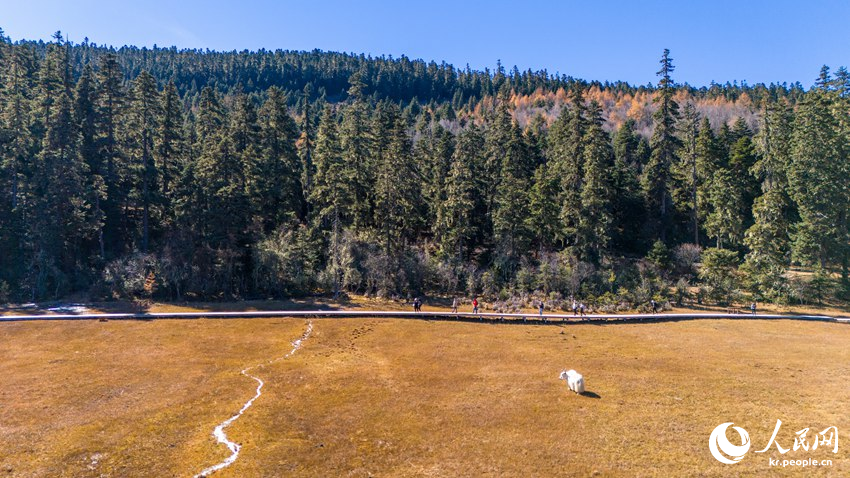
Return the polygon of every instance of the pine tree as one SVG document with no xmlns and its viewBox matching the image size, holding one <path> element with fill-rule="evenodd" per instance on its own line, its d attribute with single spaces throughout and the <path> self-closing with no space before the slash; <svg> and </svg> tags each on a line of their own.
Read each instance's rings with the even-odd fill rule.
<svg viewBox="0 0 850 478">
<path fill-rule="evenodd" d="M 734 248 L 740 245 L 744 229 L 744 219 L 745 205 L 741 190 L 731 171 L 724 169 L 718 169 L 709 184 L 708 193 L 708 200 L 711 205 L 711 210 L 705 222 L 705 229 L 709 236 L 717 240 L 717 248 L 724 249 Z"/>
<path fill-rule="evenodd" d="M 178 188 L 179 196 L 176 212 L 182 229 L 189 231 L 200 240 L 206 240 L 210 235 L 207 221 L 204 217 L 210 209 L 209 194 L 214 191 L 204 191 L 200 177 L 203 174 L 201 160 L 205 155 L 208 163 L 213 150 L 224 137 L 225 113 L 217 95 L 211 87 L 204 87 L 200 93 L 197 110 L 194 116 L 193 129 L 187 137 L 194 139 L 189 155 L 190 159 L 182 173 Z"/>
<path fill-rule="evenodd" d="M 303 204 L 302 219 L 306 221 L 308 219 L 310 210 L 310 203 L 305 199 L 309 198 L 311 193 L 315 172 L 315 168 L 313 160 L 313 144 L 314 136 L 313 132 L 312 111 L 310 101 L 313 93 L 312 84 L 308 83 L 304 88 L 303 93 L 304 100 L 300 123 L 300 136 L 297 143 L 297 149 L 301 165 L 301 173 L 300 182 L 302 186 L 302 196 L 305 200 Z"/>
<path fill-rule="evenodd" d="M 434 146 L 431 151 L 430 167 L 426 172 L 423 182 L 428 184 L 426 201 L 430 207 L 428 215 L 432 224 L 432 231 L 437 242 L 441 242 L 444 231 L 443 227 L 445 223 L 447 187 L 447 183 L 450 172 L 455 145 L 455 139 L 452 134 L 438 125 L 434 133 Z"/>
<path fill-rule="evenodd" d="M 243 152 L 255 138 L 246 139 L 256 133 L 256 126 L 251 117 L 251 113 L 242 111 L 244 116 L 232 120 L 230 128 L 207 133 L 195 166 L 195 186 L 201 199 L 199 223 L 205 243 L 215 249 L 234 250 L 245 241 L 250 215 L 247 195 Z M 226 117 L 218 117 L 218 100 L 215 93 L 211 93 L 210 101 L 199 109 L 199 118 L 205 117 L 225 125 Z"/>
<path fill-rule="evenodd" d="M 228 139 L 229 145 L 232 149 L 234 179 L 238 181 L 233 187 L 239 191 L 239 199 L 244 201 L 244 208 L 239 212 L 244 219 L 245 234 L 241 240 L 248 242 L 254 242 L 259 231 L 266 232 L 272 228 L 265 229 L 260 225 L 252 223 L 255 217 L 254 212 L 259 208 L 258 204 L 263 199 L 257 197 L 253 188 L 257 183 L 254 179 L 254 173 L 257 169 L 256 165 L 262 156 L 260 143 L 261 133 L 258 121 L 258 113 L 256 104 L 253 98 L 244 92 L 240 84 L 233 98 L 233 105 L 229 112 Z M 277 218 L 269 218 L 270 223 Z M 250 266 L 250 262 L 246 261 L 246 266 Z"/>
<path fill-rule="evenodd" d="M 616 133 L 614 141 L 614 153 L 617 160 L 626 165 L 633 167 L 638 167 L 641 165 L 637 153 L 637 149 L 640 142 L 640 138 L 635 131 L 635 121 L 629 117 L 621 126 Z"/>
<path fill-rule="evenodd" d="M 613 224 L 612 206 L 614 191 L 611 181 L 613 165 L 613 152 L 608 135 L 602 128 L 603 121 L 601 109 L 594 100 L 588 109 L 588 127 L 583 140 L 584 148 L 584 174 L 581 193 L 582 211 L 579 227 L 579 238 L 578 247 L 584 257 L 594 263 L 598 263 L 602 259 L 610 244 Z"/>
<path fill-rule="evenodd" d="M 122 186 L 121 174 L 123 169 L 119 139 L 126 98 L 123 86 L 123 75 L 116 54 L 110 52 L 100 59 L 97 86 L 97 145 L 99 153 L 98 169 L 104 180 L 105 195 L 100 205 L 104 213 L 103 224 L 103 240 L 107 257 L 120 252 L 125 238 L 121 208 L 126 202 L 126 191 Z"/>
<path fill-rule="evenodd" d="M 498 208 L 500 182 L 504 179 L 501 173 L 505 158 L 508 154 L 508 146 L 511 141 L 512 124 L 513 120 L 508 105 L 510 92 L 506 86 L 499 93 L 499 102 L 488 124 L 485 134 L 485 148 L 483 168 L 481 172 L 483 183 L 486 207 L 485 224 L 486 231 L 484 235 L 492 237 L 495 232 L 496 212 Z"/>
<path fill-rule="evenodd" d="M 553 172 L 552 162 L 539 165 L 535 171 L 529 196 L 529 213 L 530 219 L 529 224 L 538 251 L 552 250 L 561 231 L 560 218 L 560 209 L 558 205 L 557 198 L 560 191 L 560 179 Z"/>
<path fill-rule="evenodd" d="M 695 161 L 697 180 L 697 218 L 700 224 L 704 224 L 712 207 L 709 197 L 709 191 L 715 172 L 722 168 L 727 168 L 726 162 L 723 156 L 723 149 L 710 124 L 708 118 L 703 118 L 696 140 L 695 149 Z"/>
<path fill-rule="evenodd" d="M 382 238 L 387 256 L 394 257 L 400 250 L 399 240 L 413 240 L 418 220 L 416 211 L 420 202 L 419 195 L 420 189 L 413 165 L 411 148 L 406 129 L 407 124 L 396 104 L 384 104 L 380 113 L 387 118 L 379 123 L 390 125 L 390 130 L 382 130 L 377 133 L 387 136 L 389 140 L 386 151 L 381 155 L 380 163 L 376 164 L 375 205 L 375 217 L 374 222 Z"/>
<path fill-rule="evenodd" d="M 173 207 L 176 196 L 176 183 L 184 166 L 185 159 L 184 154 L 185 150 L 184 139 L 182 128 L 184 120 L 181 102 L 174 82 L 168 82 L 161 96 L 160 117 L 158 122 L 159 128 L 156 138 L 156 146 L 155 163 L 159 176 L 160 182 L 158 186 L 162 196 L 164 214 L 168 216 Z"/>
<path fill-rule="evenodd" d="M 206 142 L 207 138 L 211 138 L 216 134 L 220 132 L 224 124 L 225 117 L 223 108 L 220 103 L 218 96 L 212 88 L 208 86 L 201 90 L 197 108 L 197 112 L 195 124 L 197 136 L 196 150 Z"/>
<path fill-rule="evenodd" d="M 302 165 L 296 146 L 299 134 L 295 120 L 289 115 L 285 95 L 275 87 L 268 89 L 268 98 L 259 111 L 260 139 L 260 156 L 250 163 L 251 167 L 249 183 L 249 190 L 255 216 L 259 222 L 263 222 L 263 230 L 268 233 L 287 219 L 300 216 L 304 208 L 303 188 L 301 183 Z"/>
<path fill-rule="evenodd" d="M 534 167 L 534 159 L 530 156 L 519 126 L 515 121 L 510 130 L 510 135 L 505 146 L 502 161 L 500 179 L 495 201 L 496 207 L 493 216 L 493 227 L 497 247 L 496 266 L 501 271 L 503 280 L 512 277 L 519 262 L 521 254 L 530 247 L 532 239 L 529 211 L 529 193 Z"/>
<path fill-rule="evenodd" d="M 75 87 L 74 120 L 80 136 L 79 153 L 88 170 L 88 174 L 84 178 L 87 201 L 91 206 L 88 211 L 88 222 L 95 233 L 99 255 L 102 261 L 105 257 L 105 247 L 103 235 L 104 215 L 101 203 L 106 197 L 104 170 L 98 148 L 97 115 L 97 99 L 94 72 L 91 66 L 87 63 Z"/>
<path fill-rule="evenodd" d="M 343 110 L 340 131 L 340 141 L 343 157 L 352 176 L 354 189 L 353 218 L 355 228 L 368 227 L 373 204 L 372 189 L 375 179 L 375 173 L 372 158 L 372 143 L 374 139 L 371 137 L 365 100 L 363 96 L 364 85 L 361 74 L 355 73 L 349 80 L 350 84 L 349 95 L 354 101 Z"/>
<path fill-rule="evenodd" d="M 6 284 L 17 284 L 25 271 L 22 248 L 25 242 L 25 206 L 30 195 L 28 180 L 32 167 L 32 158 L 36 140 L 33 135 L 33 120 L 32 116 L 34 81 L 36 66 L 31 49 L 25 45 L 11 46 L 0 39 L 0 49 L 9 48 L 0 66 L 0 81 L 4 86 L 0 87 L 0 148 L 0 190 L 3 194 L 0 198 L 0 250 L 6 251 L 0 257 L 0 281 L 6 280 Z"/>
<path fill-rule="evenodd" d="M 452 156 L 452 162 L 446 185 L 446 198 L 441 219 L 443 232 L 441 245 L 443 253 L 459 262 L 465 260 L 476 245 L 481 242 L 482 212 L 485 206 L 483 190 L 479 187 L 478 176 L 484 162 L 482 155 L 484 140 L 479 129 L 474 124 L 458 134 L 457 144 Z"/>
<path fill-rule="evenodd" d="M 151 207 L 158 202 L 158 182 L 156 165 L 154 159 L 154 144 L 158 128 L 158 121 L 161 114 L 160 109 L 160 99 L 155 80 L 147 71 L 142 71 L 134 81 L 132 87 L 132 95 L 128 111 L 128 142 L 127 146 L 130 168 L 133 176 L 131 180 L 134 199 L 141 201 L 142 211 L 141 240 L 141 252 L 148 252 L 150 237 Z"/>
<path fill-rule="evenodd" d="M 57 41 L 48 45 L 48 51 L 40 72 L 38 100 L 41 106 L 42 122 L 46 127 L 39 154 L 32 169 L 32 202 L 27 205 L 26 223 L 28 227 L 30 276 L 28 281 L 33 299 L 49 294 L 56 296 L 70 289 L 69 278 L 81 260 L 81 246 L 86 238 L 85 216 L 87 205 L 85 201 L 83 178 L 87 171 L 78 153 L 78 132 L 75 126 L 69 79 L 67 51 L 62 44 L 62 37 L 58 33 L 54 37 Z"/>
<path fill-rule="evenodd" d="M 699 116 L 692 102 L 688 102 L 685 106 L 680 129 L 682 148 L 680 155 L 680 162 L 675 165 L 675 170 L 677 181 L 681 186 L 677 192 L 679 206 L 687 206 L 691 217 L 693 243 L 699 245 L 699 201 L 698 196 L 700 184 L 700 178 L 697 165 L 697 138 L 699 134 Z"/>
<path fill-rule="evenodd" d="M 548 144 L 547 125 L 546 120 L 543 114 L 537 114 L 531 119 L 524 132 L 526 138 L 526 142 L 530 149 L 530 153 L 534 156 L 536 164 L 539 166 L 547 161 L 545 154 L 548 149 Z"/>
<path fill-rule="evenodd" d="M 754 223 L 746 232 L 744 242 L 750 251 L 746 256 L 744 267 L 748 274 L 752 287 L 764 296 L 775 298 L 783 294 L 779 289 L 784 279 L 784 275 L 787 269 L 790 257 L 789 225 L 787 221 L 788 198 L 783 190 L 776 188 L 767 191 L 754 202 L 753 209 Z"/>
<path fill-rule="evenodd" d="M 734 129 L 736 140 L 730 147 L 729 160 L 729 167 L 739 185 L 744 203 L 745 207 L 745 224 L 752 224 L 752 218 L 749 212 L 755 198 L 758 194 L 759 188 L 759 184 L 756 178 L 751 172 L 751 170 L 756 161 L 756 151 L 752 133 L 744 120 L 740 118 L 736 121 Z"/>
<path fill-rule="evenodd" d="M 765 297 L 776 298 L 782 295 L 781 285 L 790 262 L 790 230 L 789 211 L 791 206 L 787 191 L 788 185 L 786 171 L 790 160 L 792 114 L 786 105 L 765 102 L 762 118 L 762 127 L 758 139 L 759 160 L 751 168 L 752 173 L 762 181 L 762 196 L 756 198 L 753 207 L 754 224 L 746 231 L 744 242 L 749 249 L 743 268 L 747 273 L 752 288 Z"/>
<path fill-rule="evenodd" d="M 567 245 L 576 245 L 578 240 L 579 226 L 581 215 L 581 192 L 584 173 L 584 138 L 587 128 L 586 108 L 583 95 L 583 85 L 577 84 L 570 90 L 571 109 L 562 113 L 559 118 L 553 126 L 550 141 L 550 159 L 553 163 L 553 170 L 561 179 L 561 190 L 559 196 L 559 203 L 561 204 L 560 221 L 562 227 L 561 236 Z"/>
<path fill-rule="evenodd" d="M 665 49 L 660 62 L 662 66 L 657 74 L 661 77 L 658 84 L 658 93 L 654 100 L 659 107 L 653 116 L 655 125 L 655 129 L 650 142 L 652 153 L 644 172 L 643 183 L 648 207 L 659 215 L 652 222 L 660 240 L 667 242 L 671 226 L 673 207 L 671 203 L 671 166 L 678 161 L 677 155 L 682 143 L 676 135 L 676 124 L 679 117 L 678 105 L 674 99 L 675 87 L 670 74 L 675 70 L 669 55 L 669 50 Z"/>
<path fill-rule="evenodd" d="M 630 251 L 636 253 L 641 251 L 641 242 L 643 238 L 638 233 L 645 222 L 646 207 L 644 201 L 644 197 L 640 182 L 639 163 L 627 164 L 624 159 L 616 158 L 614 164 L 611 181 L 614 194 L 611 207 L 614 220 L 612 226 L 612 249 Z M 640 161 L 638 155 L 635 161 Z"/>
<path fill-rule="evenodd" d="M 31 118 L 33 82 L 36 66 L 29 47 L 22 45 L 13 48 L 6 58 L 5 67 L 0 70 L 2 80 L 4 101 L 0 105 L 0 127 L 3 131 L 2 166 L 5 171 L 4 181 L 10 193 L 6 198 L 11 202 L 10 209 L 16 209 L 21 198 L 23 182 L 27 166 L 28 154 L 32 147 L 34 139 L 30 128 Z"/>
<path fill-rule="evenodd" d="M 800 219 L 794 239 L 794 258 L 805 263 L 815 263 L 824 268 L 839 265 L 843 273 L 847 274 L 849 248 L 847 211 L 850 207 L 847 189 L 844 185 L 848 172 L 847 164 L 846 145 L 841 139 L 839 123 L 832 110 L 833 93 L 827 89 L 830 81 L 827 69 L 822 74 L 812 91 L 808 92 L 798 106 L 792 138 L 792 157 L 788 173 L 791 195 L 798 207 Z"/>
<path fill-rule="evenodd" d="M 341 242 L 343 229 L 349 224 L 353 215 L 353 201 L 355 197 L 354 182 L 348 163 L 343 159 L 337 127 L 336 118 L 328 105 L 324 111 L 318 127 L 314 156 L 316 168 L 316 175 L 310 199 L 314 206 L 316 226 L 329 233 L 328 269 L 333 279 L 335 296 L 339 293 L 342 276 L 342 257 Z"/>
</svg>

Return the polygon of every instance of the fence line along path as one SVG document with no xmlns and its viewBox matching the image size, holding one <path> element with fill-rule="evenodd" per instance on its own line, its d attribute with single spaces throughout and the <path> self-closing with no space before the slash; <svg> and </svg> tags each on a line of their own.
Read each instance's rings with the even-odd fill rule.
<svg viewBox="0 0 850 478">
<path fill-rule="evenodd" d="M 273 310 L 267 311 L 217 312 L 213 311 L 203 312 L 112 313 L 12 315 L 0 316 L 0 322 L 82 320 L 144 320 L 167 319 L 235 319 L 258 318 L 385 318 L 432 320 L 450 320 L 470 322 L 555 324 L 599 322 L 610 323 L 653 322 L 699 319 L 782 319 L 850 323 L 850 317 L 821 315 L 724 313 L 720 313 L 615 314 L 590 314 L 583 317 L 566 314 L 511 313 L 485 313 L 425 311 L 421 312 L 369 310 Z"/>
</svg>

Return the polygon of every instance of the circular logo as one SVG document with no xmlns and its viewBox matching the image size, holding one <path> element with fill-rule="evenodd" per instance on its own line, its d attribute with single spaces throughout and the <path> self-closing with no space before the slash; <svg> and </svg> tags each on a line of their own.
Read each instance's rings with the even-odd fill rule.
<svg viewBox="0 0 850 478">
<path fill-rule="evenodd" d="M 709 447 L 712 455 L 719 461 L 726 464 L 733 464 L 737 463 L 742 459 L 749 449 L 751 445 L 750 439 L 747 431 L 739 427 L 732 427 L 739 433 L 742 443 L 740 446 L 733 445 L 726 437 L 726 430 L 734 422 L 730 422 L 719 425 L 715 428 L 711 434 L 709 440 Z M 730 456 L 732 459 L 726 458 L 723 454 Z"/>
</svg>

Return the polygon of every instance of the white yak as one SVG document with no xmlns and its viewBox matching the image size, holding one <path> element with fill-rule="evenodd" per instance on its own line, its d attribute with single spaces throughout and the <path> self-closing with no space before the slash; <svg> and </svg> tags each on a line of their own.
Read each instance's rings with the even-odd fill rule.
<svg viewBox="0 0 850 478">
<path fill-rule="evenodd" d="M 563 370 L 558 378 L 566 380 L 568 386 L 570 390 L 578 394 L 583 394 L 585 391 L 585 385 L 583 376 L 574 370 Z"/>
</svg>

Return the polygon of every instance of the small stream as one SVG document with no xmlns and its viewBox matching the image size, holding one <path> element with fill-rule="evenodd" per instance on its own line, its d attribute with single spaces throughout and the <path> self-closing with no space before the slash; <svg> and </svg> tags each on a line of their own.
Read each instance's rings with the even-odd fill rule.
<svg viewBox="0 0 850 478">
<path fill-rule="evenodd" d="M 231 455 L 223 461 L 207 468 L 194 476 L 194 478 L 201 478 L 210 476 L 213 473 L 229 466 L 238 458 L 241 449 L 241 445 L 228 439 L 224 430 L 240 417 L 247 409 L 251 407 L 254 401 L 262 395 L 262 389 L 265 383 L 261 378 L 247 373 L 251 370 L 264 367 L 291 356 L 297 351 L 312 332 L 312 322 L 308 322 L 307 327 L 304 333 L 301 337 L 292 343 L 293 349 L 285 355 L 269 361 L 243 369 L 241 374 L 256 381 L 258 385 L 257 386 L 255 395 L 243 405 L 239 412 L 215 427 L 213 434 L 218 443 L 224 444 L 230 451 Z"/>
</svg>

